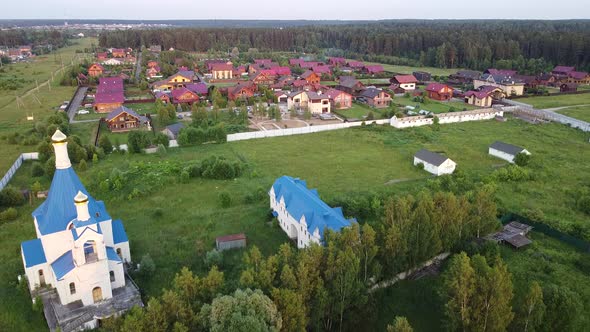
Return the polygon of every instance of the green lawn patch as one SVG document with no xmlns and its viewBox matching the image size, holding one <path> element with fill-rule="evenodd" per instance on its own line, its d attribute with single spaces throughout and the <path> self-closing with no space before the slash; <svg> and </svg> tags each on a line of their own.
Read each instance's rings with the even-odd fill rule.
<svg viewBox="0 0 590 332">
<path fill-rule="evenodd" d="M 427 103 L 422 103 L 413 101 L 413 97 L 403 97 L 396 97 L 393 99 L 393 103 L 403 106 L 410 106 L 417 107 L 415 111 L 417 112 L 423 109 L 435 113 L 444 113 L 449 112 L 452 107 L 455 111 L 472 110 L 477 109 L 477 107 L 461 102 L 452 101 L 446 102 L 441 102 L 429 99 Z"/>
<path fill-rule="evenodd" d="M 584 94 L 572 94 L 566 95 L 548 96 L 532 97 L 516 99 L 516 101 L 525 103 L 530 104 L 534 107 L 538 109 L 543 109 L 567 106 L 590 105 L 590 93 Z"/>
<path fill-rule="evenodd" d="M 572 117 L 583 121 L 590 122 L 590 105 L 585 106 L 573 107 L 562 109 L 557 111 L 558 113 Z"/>
</svg>

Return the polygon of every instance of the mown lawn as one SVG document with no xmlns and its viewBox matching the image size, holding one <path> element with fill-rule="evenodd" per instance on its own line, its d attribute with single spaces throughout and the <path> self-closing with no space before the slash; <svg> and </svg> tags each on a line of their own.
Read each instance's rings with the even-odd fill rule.
<svg viewBox="0 0 590 332">
<path fill-rule="evenodd" d="M 397 97 L 393 99 L 393 103 L 398 105 L 418 107 L 415 111 L 417 112 L 422 109 L 436 113 L 444 113 L 449 112 L 452 106 L 456 111 L 462 111 L 463 109 L 470 110 L 477 109 L 477 107 L 461 102 L 452 101 L 446 102 L 440 102 L 433 100 L 429 100 L 428 103 L 422 103 L 413 101 L 411 97 L 407 97 Z"/>
<path fill-rule="evenodd" d="M 373 112 L 375 119 L 381 118 L 381 110 L 372 108 L 362 104 L 357 103 L 353 103 L 352 107 L 349 109 L 344 109 L 338 110 L 334 109 L 333 112 L 347 119 L 358 119 L 362 120 L 370 113 L 368 112 Z"/>
<path fill-rule="evenodd" d="M 246 203 L 245 196 L 257 190 L 267 191 L 277 177 L 285 174 L 305 179 L 311 188 L 317 188 L 321 196 L 328 202 L 338 196 L 366 192 L 397 194 L 416 193 L 424 187 L 431 175 L 412 166 L 412 155 L 421 148 L 442 152 L 457 162 L 459 168 L 470 176 L 487 175 L 504 161 L 487 156 L 487 148 L 495 139 L 525 147 L 534 155 L 531 169 L 540 174 L 534 181 L 497 184 L 499 208 L 519 213 L 526 209 L 540 209 L 547 223 L 573 225 L 587 222 L 588 218 L 573 207 L 571 191 L 581 184 L 590 182 L 590 154 L 586 153 L 589 135 L 558 124 L 534 125 L 512 119 L 505 123 L 491 121 L 444 125 L 437 132 L 428 127 L 399 130 L 386 126 L 359 128 L 304 135 L 171 149 L 165 157 L 154 155 L 112 155 L 79 174 L 84 184 L 97 199 L 105 199 L 110 215 L 124 221 L 131 244 L 132 257 L 138 260 L 149 252 L 158 267 L 154 276 L 137 280 L 147 296 L 159 295 L 181 267 L 188 266 L 198 273 L 206 271 L 203 261 L 205 252 L 213 248 L 215 236 L 243 232 L 247 233 L 249 245 L 258 245 L 265 254 L 273 253 L 287 238 L 277 227 L 268 225 L 268 202 L 265 197 L 260 201 Z M 124 170 L 138 163 L 183 162 L 198 161 L 212 155 L 225 156 L 231 160 L 242 160 L 248 164 L 246 174 L 234 180 L 191 179 L 187 184 L 173 178 L 144 196 L 132 198 L 98 190 L 98 181 L 117 169 Z M 15 275 L 23 273 L 19 248 L 20 242 L 35 237 L 30 213 L 33 207 L 19 207 L 20 216 L 16 221 L 0 225 L 0 258 L 4 262 L 0 276 L 0 295 L 12 301 L 0 301 L 0 327 L 7 326 L 4 330 L 39 330 L 44 324 L 39 315 L 31 312 L 28 294 L 15 291 Z M 428 321 L 414 323 L 423 331 L 437 325 L 439 315 L 426 307 L 417 307 L 432 292 L 421 283 L 413 289 L 422 289 L 415 299 L 402 283 L 384 298 L 399 298 L 397 303 L 387 304 L 392 311 L 407 314 L 413 324 L 417 317 L 428 317 Z M 236 251 L 227 255 L 222 267 L 230 283 L 236 283 L 241 261 L 241 251 Z M 12 184 L 18 188 L 28 188 L 36 179 L 30 177 L 30 165 L 20 170 Z M 221 208 L 218 197 L 223 192 L 229 193 L 233 204 L 228 208 Z M 90 125 L 84 123 L 81 130 L 76 124 L 74 131 L 89 136 Z M 380 326 L 394 317 L 393 312 L 390 317 L 379 317 Z M 46 189 L 50 179 L 40 179 Z M 392 180 L 404 180 L 395 184 L 387 184 Z"/>
<path fill-rule="evenodd" d="M 588 122 L 590 122 L 590 105 L 585 106 L 573 107 L 572 107 L 559 110 L 557 112 L 574 118 Z"/>
<path fill-rule="evenodd" d="M 516 99 L 516 101 L 525 103 L 533 105 L 533 107 L 540 109 L 552 108 L 566 106 L 590 105 L 590 93 L 583 94 L 574 94 L 568 95 L 550 96 L 530 97 L 526 98 Z"/>
</svg>

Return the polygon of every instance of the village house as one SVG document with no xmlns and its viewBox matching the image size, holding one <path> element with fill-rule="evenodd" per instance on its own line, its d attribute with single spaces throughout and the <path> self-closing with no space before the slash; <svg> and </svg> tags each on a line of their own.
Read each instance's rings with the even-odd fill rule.
<svg viewBox="0 0 590 332">
<path fill-rule="evenodd" d="M 150 45 L 149 50 L 150 52 L 155 53 L 160 53 L 162 50 L 162 46 L 160 45 Z"/>
<path fill-rule="evenodd" d="M 171 91 L 171 100 L 173 104 L 192 104 L 196 102 L 200 101 L 200 97 L 196 92 L 192 91 L 185 87 L 181 87 L 183 88 L 178 88 Z"/>
<path fill-rule="evenodd" d="M 513 145 L 499 141 L 497 141 L 490 145 L 488 151 L 490 155 L 494 156 L 507 161 L 513 163 L 516 156 L 521 153 L 525 154 L 530 155 L 530 152 L 523 148 L 518 146 Z"/>
<path fill-rule="evenodd" d="M 95 96 L 94 104 L 93 105 L 95 112 L 100 113 L 108 113 L 117 108 L 123 105 L 124 101 L 125 101 L 124 94 L 123 80 L 119 77 L 105 77 L 99 78 L 99 82 Z"/>
<path fill-rule="evenodd" d="M 586 72 L 573 71 L 571 72 L 570 72 L 568 77 L 567 80 L 568 83 L 585 84 L 590 84 L 590 75 Z"/>
<path fill-rule="evenodd" d="M 440 83 L 429 83 L 425 90 L 428 97 L 434 100 L 442 101 L 446 101 L 450 100 L 453 96 L 453 89 L 447 85 Z"/>
<path fill-rule="evenodd" d="M 32 297 L 43 302 L 45 316 L 51 331 L 69 331 L 98 328 L 101 320 L 114 315 L 119 315 L 135 306 L 143 306 L 139 291 L 126 274 L 124 263 L 132 262 L 128 238 L 121 220 L 113 220 L 107 211 L 104 202 L 95 200 L 87 191 L 72 167 L 67 150 L 67 137 L 58 129 L 51 138 L 55 154 L 55 173 L 46 199 L 32 214 L 37 239 L 21 242 L 21 254 L 30 292 Z"/>
<path fill-rule="evenodd" d="M 234 234 L 222 236 L 216 238 L 216 250 L 221 251 L 227 250 L 246 247 L 247 243 L 247 239 L 245 234 L 242 233 L 238 234 Z"/>
<path fill-rule="evenodd" d="M 449 76 L 449 80 L 448 83 L 451 84 L 459 84 L 472 83 L 474 80 L 479 78 L 482 74 L 482 72 L 470 70 L 459 70 L 458 72 Z"/>
<path fill-rule="evenodd" d="M 516 78 L 510 76 L 487 74 L 483 74 L 480 78 L 476 79 L 473 82 L 475 90 L 482 86 L 493 86 L 502 89 L 504 97 L 516 96 L 520 96 L 524 94 L 524 83 Z"/>
<path fill-rule="evenodd" d="M 159 67 L 159 65 L 157 61 L 151 60 L 147 62 L 147 67 L 150 68 Z"/>
<path fill-rule="evenodd" d="M 518 74 L 516 70 L 500 69 L 491 68 L 484 71 L 483 74 L 488 74 L 502 76 L 510 76 L 512 77 Z"/>
<path fill-rule="evenodd" d="M 298 92 L 294 92 L 289 95 L 287 102 L 287 106 L 289 110 L 303 110 L 307 109 L 310 113 L 315 114 L 331 113 L 331 106 L 329 96 L 325 93 L 309 91 L 300 91 Z"/>
<path fill-rule="evenodd" d="M 351 226 L 357 220 L 345 218 L 340 207 L 332 208 L 320 199 L 319 195 L 316 189 L 308 189 L 305 181 L 287 176 L 282 176 L 275 181 L 269 192 L 270 204 L 273 214 L 277 219 L 281 228 L 288 236 L 288 237 L 296 242 L 298 248 L 305 248 L 314 243 L 320 245 L 324 244 L 324 234 L 327 229 L 336 232 L 340 232 L 342 228 Z"/>
<path fill-rule="evenodd" d="M 466 92 L 464 96 L 465 100 L 465 103 L 476 106 L 483 107 L 488 107 L 492 106 L 493 100 L 496 99 L 502 99 L 504 92 L 499 88 L 491 86 L 482 86 L 477 90 L 473 90 Z"/>
<path fill-rule="evenodd" d="M 126 57 L 127 54 L 125 50 L 123 49 L 113 48 L 111 52 L 112 56 L 116 58 L 122 58 Z"/>
<path fill-rule="evenodd" d="M 91 65 L 88 70 L 88 75 L 92 77 L 97 77 L 102 76 L 102 75 L 104 71 L 104 67 L 101 65 L 97 63 L 95 63 Z"/>
<path fill-rule="evenodd" d="M 108 59 L 108 53 L 106 52 L 98 52 L 97 55 L 97 59 L 100 61 Z"/>
<path fill-rule="evenodd" d="M 532 241 L 525 236 L 531 231 L 533 227 L 517 222 L 513 221 L 505 225 L 504 224 L 502 231 L 493 234 L 485 237 L 487 239 L 491 241 L 498 243 L 506 243 L 516 249 L 519 249 L 532 243 Z"/>
<path fill-rule="evenodd" d="M 414 162 L 413 162 L 415 166 L 422 164 L 425 170 L 434 175 L 438 176 L 446 174 L 452 174 L 456 167 L 456 163 L 449 158 L 440 154 L 432 152 L 423 148 L 414 155 Z"/>
<path fill-rule="evenodd" d="M 389 106 L 392 100 L 391 95 L 387 93 L 380 89 L 372 88 L 364 89 L 359 96 L 359 99 L 363 99 L 368 105 L 377 108 L 384 108 Z"/>
<path fill-rule="evenodd" d="M 251 81 L 258 85 L 264 85 L 266 86 L 274 84 L 276 79 L 276 74 L 274 70 L 272 69 L 265 69 L 258 71 L 251 79 Z"/>
<path fill-rule="evenodd" d="M 556 79 L 554 75 L 549 73 L 544 73 L 546 74 L 542 74 L 537 77 L 538 83 L 538 85 L 547 86 L 554 86 L 556 82 Z"/>
<path fill-rule="evenodd" d="M 147 69 L 146 70 L 146 77 L 149 79 L 156 78 L 160 78 L 163 76 L 161 75 L 160 74 L 160 67 L 158 66 L 154 66 L 156 67 L 150 67 Z"/>
<path fill-rule="evenodd" d="M 539 81 L 536 76 L 532 75 L 518 75 L 518 74 L 513 76 L 515 79 L 523 83 L 524 83 L 525 88 L 530 89 L 538 88 L 536 87 L 539 85 Z"/>
<path fill-rule="evenodd" d="M 365 66 L 363 62 L 357 61 L 348 61 L 347 64 L 347 66 L 351 68 L 354 71 L 359 71 Z"/>
<path fill-rule="evenodd" d="M 111 132 L 123 132 L 128 131 L 139 128 L 149 123 L 149 120 L 145 117 L 138 114 L 134 111 L 124 106 L 120 106 L 120 107 L 110 112 L 105 119 L 107 125 Z"/>
<path fill-rule="evenodd" d="M 560 87 L 560 91 L 561 93 L 576 92 L 578 88 L 578 85 L 575 83 L 563 83 L 558 87 Z"/>
<path fill-rule="evenodd" d="M 341 57 L 331 57 L 329 58 L 328 59 L 328 64 L 332 66 L 336 66 L 336 67 L 345 65 L 346 63 L 346 62 L 345 58 Z"/>
<path fill-rule="evenodd" d="M 278 103 L 287 103 L 288 99 L 288 93 L 284 91 L 276 91 L 272 94 L 274 94 L 276 98 Z"/>
<path fill-rule="evenodd" d="M 250 81 L 245 83 L 239 83 L 233 87 L 228 87 L 228 99 L 234 101 L 238 99 L 247 99 L 253 97 L 257 89 L 257 85 Z"/>
<path fill-rule="evenodd" d="M 358 80 L 353 76 L 340 76 L 339 79 L 339 83 L 336 87 L 338 90 L 346 92 L 354 96 L 356 96 L 360 94 L 365 88 L 364 84 Z"/>
<path fill-rule="evenodd" d="M 312 71 L 320 76 L 331 76 L 332 74 L 331 69 L 329 66 L 325 65 L 318 65 L 312 67 Z"/>
<path fill-rule="evenodd" d="M 319 84 L 321 80 L 321 78 L 319 74 L 315 72 L 309 70 L 307 71 L 301 75 L 301 78 L 305 79 L 308 83 L 313 84 Z"/>
<path fill-rule="evenodd" d="M 431 81 L 431 74 L 427 72 L 421 71 L 414 71 L 412 74 L 418 81 L 423 83 L 426 82 Z"/>
<path fill-rule="evenodd" d="M 300 67 L 303 69 L 310 69 L 310 70 L 314 67 L 323 65 L 323 63 L 315 61 L 305 61 L 300 63 Z"/>
<path fill-rule="evenodd" d="M 326 91 L 326 95 L 328 95 L 332 108 L 339 109 L 347 109 L 352 107 L 352 95 L 346 92 L 335 89 L 330 89 Z"/>
<path fill-rule="evenodd" d="M 210 70 L 212 75 L 212 78 L 216 80 L 232 79 L 233 77 L 233 71 L 234 69 L 232 64 L 230 63 L 217 63 L 212 65 Z"/>
<path fill-rule="evenodd" d="M 384 70 L 382 65 L 365 65 L 361 70 L 362 73 L 368 75 L 375 75 L 379 74 L 384 73 Z"/>
<path fill-rule="evenodd" d="M 551 74 L 555 76 L 559 79 L 563 78 L 567 78 L 571 72 L 575 71 L 575 67 L 566 66 L 562 66 L 558 65 L 551 71 Z"/>
<path fill-rule="evenodd" d="M 302 59 L 289 59 L 289 66 L 294 67 L 298 66 L 300 67 L 302 63 L 306 62 Z"/>
<path fill-rule="evenodd" d="M 419 81 L 412 75 L 395 75 L 394 77 L 390 79 L 392 86 L 398 87 L 402 89 L 407 92 L 407 91 L 411 91 L 416 89 L 416 83 Z"/>
<path fill-rule="evenodd" d="M 185 124 L 179 122 L 166 126 L 162 131 L 162 133 L 166 134 L 170 140 L 176 140 L 179 134 L 181 129 L 185 128 Z"/>
<path fill-rule="evenodd" d="M 154 95 L 156 99 L 161 101 L 165 104 L 167 104 L 171 102 L 169 92 L 165 92 L 159 91 L 154 94 Z"/>
</svg>

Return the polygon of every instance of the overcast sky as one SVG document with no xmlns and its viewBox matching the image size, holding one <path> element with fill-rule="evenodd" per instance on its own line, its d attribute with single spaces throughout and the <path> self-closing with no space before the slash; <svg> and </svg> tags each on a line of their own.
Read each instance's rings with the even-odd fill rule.
<svg viewBox="0 0 590 332">
<path fill-rule="evenodd" d="M 491 1 L 473 0 L 382 0 L 362 1 L 340 0 L 298 0 L 294 1 L 266 0 L 224 0 L 220 1 L 204 0 L 101 0 L 97 1 L 81 0 L 1 0 L 0 19 L 130 19 L 134 20 L 167 19 L 277 19 L 286 20 L 303 19 L 318 20 L 322 19 L 357 20 L 414 18 L 415 19 L 486 19 L 491 18 L 510 19 L 590 19 L 590 0 L 495 0 Z"/>
</svg>

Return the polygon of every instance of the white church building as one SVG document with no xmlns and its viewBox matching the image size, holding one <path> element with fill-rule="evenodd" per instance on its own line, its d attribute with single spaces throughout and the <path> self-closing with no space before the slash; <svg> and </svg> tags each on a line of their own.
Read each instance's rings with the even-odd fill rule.
<svg viewBox="0 0 590 332">
<path fill-rule="evenodd" d="M 269 192 L 270 200 L 270 206 L 274 215 L 278 220 L 280 226 L 290 239 L 295 240 L 298 248 L 304 248 L 309 246 L 314 243 L 323 245 L 324 233 L 327 228 L 338 233 L 342 228 L 350 226 L 350 225 L 357 220 L 345 218 L 340 207 L 332 208 L 320 199 L 319 195 L 316 189 L 308 189 L 305 181 L 300 179 L 287 176 L 282 176 L 275 181 Z"/>
<path fill-rule="evenodd" d="M 142 305 L 138 289 L 126 275 L 124 263 L 131 261 L 128 238 L 121 220 L 112 220 L 103 202 L 95 200 L 86 190 L 71 165 L 67 150 L 67 137 L 58 129 L 52 138 L 55 155 L 56 169 L 47 198 L 32 214 L 37 238 L 21 243 L 21 252 L 26 275 L 31 293 L 33 297 L 40 296 L 43 300 L 45 316 L 51 331 L 60 330 L 64 332 L 99 327 L 100 319 L 126 311 L 134 305 Z"/>
</svg>

